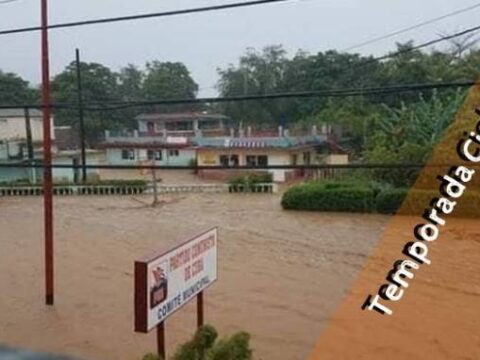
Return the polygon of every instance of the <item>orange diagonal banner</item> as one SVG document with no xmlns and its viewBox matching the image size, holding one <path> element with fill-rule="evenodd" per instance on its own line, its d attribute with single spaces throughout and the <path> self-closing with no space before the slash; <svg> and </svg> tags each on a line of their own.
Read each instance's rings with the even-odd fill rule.
<svg viewBox="0 0 480 360">
<path fill-rule="evenodd" d="M 344 359 L 480 359 L 480 224 L 478 220 L 480 207 L 480 162 L 471 161 L 480 155 L 480 116 L 474 110 L 480 106 L 480 86 L 475 86 L 470 91 L 463 105 L 422 171 L 398 213 L 392 218 L 380 240 L 318 341 L 310 357 L 311 360 Z M 469 154 L 461 157 L 462 151 Z"/>
</svg>

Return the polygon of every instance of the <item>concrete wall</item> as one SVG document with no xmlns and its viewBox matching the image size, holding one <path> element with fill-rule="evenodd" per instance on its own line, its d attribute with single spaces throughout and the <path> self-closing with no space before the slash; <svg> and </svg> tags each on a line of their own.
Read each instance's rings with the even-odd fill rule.
<svg viewBox="0 0 480 360">
<path fill-rule="evenodd" d="M 80 179 L 81 177 L 81 169 L 65 168 L 53 168 L 52 174 L 54 181 L 59 182 L 73 182 L 75 178 L 75 173 L 77 173 L 77 178 Z M 73 165 L 73 156 L 60 156 L 58 157 L 54 157 L 52 161 L 53 165 Z M 88 165 L 99 165 L 100 161 L 99 155 L 95 154 L 86 154 L 86 161 Z M 95 177 L 99 177 L 99 173 L 98 169 L 91 169 L 87 168 L 87 178 Z M 76 157 L 80 160 L 80 155 Z"/>
<path fill-rule="evenodd" d="M 203 122 L 197 118 L 193 119 L 187 119 L 184 121 L 174 121 L 178 123 L 187 121 L 192 123 L 192 129 L 188 130 L 166 130 L 166 122 L 161 120 L 138 120 L 138 132 L 141 134 L 148 134 L 148 123 L 153 121 L 154 125 L 154 133 L 157 135 L 192 135 L 199 130 L 206 133 L 214 133 L 219 132 L 223 134 L 225 127 L 224 121 L 220 119 L 211 119 L 206 121 L 208 122 Z M 214 125 L 210 125 L 213 121 Z M 209 125 L 205 125 L 208 123 Z"/>
<path fill-rule="evenodd" d="M 175 166 L 186 166 L 190 165 L 191 161 L 196 158 L 196 151 L 192 149 L 178 149 L 178 156 L 174 156 L 170 154 L 169 149 L 161 149 L 162 153 L 162 160 L 156 160 L 154 164 L 161 166 L 166 166 L 170 165 Z M 135 159 L 132 160 L 122 159 L 122 149 L 118 149 L 107 149 L 106 154 L 106 163 L 113 165 L 137 165 L 143 162 L 148 161 L 147 154 L 147 149 L 134 149 L 135 155 Z"/>
<path fill-rule="evenodd" d="M 326 164 L 339 165 L 345 165 L 349 163 L 349 158 L 347 154 L 330 154 L 332 155 L 328 155 L 326 159 Z"/>
<path fill-rule="evenodd" d="M 231 150 L 218 149 L 214 150 L 199 150 L 197 156 L 199 166 L 220 166 L 220 155 L 239 155 L 239 165 L 243 166 L 247 165 L 246 158 L 249 155 L 264 155 L 268 156 L 268 165 L 287 165 L 291 164 L 291 156 L 289 152 L 285 150 L 257 149 L 233 149 Z M 269 169 L 268 172 L 272 174 L 275 182 L 284 182 L 286 179 L 286 170 L 280 169 Z"/>
<path fill-rule="evenodd" d="M 112 149 L 107 149 L 106 152 L 106 164 L 111 165 L 133 165 L 137 164 L 138 160 L 138 152 L 136 152 L 135 157 L 135 159 L 131 160 L 122 159 L 122 149 L 119 149 L 116 148 Z"/>
<path fill-rule="evenodd" d="M 269 165 L 291 165 L 291 157 L 289 153 L 288 152 L 284 152 L 280 153 L 274 153 L 269 156 Z M 276 182 L 282 182 L 286 181 L 286 172 L 289 170 L 279 169 L 270 169 L 269 171 L 273 176 L 273 180 Z"/>
<path fill-rule="evenodd" d="M 223 154 L 223 152 L 221 152 L 217 150 L 199 150 L 197 153 L 197 157 L 198 165 L 201 166 L 216 166 L 220 165 L 219 157 Z M 224 154 L 228 154 L 225 150 Z"/>
<path fill-rule="evenodd" d="M 0 182 L 11 182 L 23 180 L 27 181 L 29 178 L 29 170 L 25 168 L 0 168 Z"/>
<path fill-rule="evenodd" d="M 24 118 L 0 118 L 0 139 L 26 139 L 26 127 Z M 43 124 L 42 119 L 38 118 L 31 118 L 32 141 L 43 141 Z M 52 139 L 55 139 L 53 128 L 53 118 L 51 119 Z"/>
<path fill-rule="evenodd" d="M 9 156 L 8 154 L 7 145 L 6 143 L 0 143 L 0 161 L 3 160 L 7 160 Z"/>
<path fill-rule="evenodd" d="M 288 151 L 284 150 L 258 149 L 233 149 L 229 150 L 223 149 L 217 149 L 213 150 L 206 149 L 198 150 L 197 158 L 199 165 L 206 166 L 216 166 L 220 165 L 220 156 L 225 155 L 239 155 L 239 166 L 246 166 L 246 157 L 250 155 L 258 155 L 256 156 L 264 155 L 268 156 L 268 165 L 286 165 L 290 164 L 290 156 Z"/>
<path fill-rule="evenodd" d="M 281 150 L 261 149 L 203 149 L 198 151 L 198 164 L 202 166 L 220 166 L 220 155 L 239 155 L 239 165 L 242 166 L 246 165 L 246 155 L 268 155 L 268 165 L 293 165 L 293 159 L 295 155 L 297 159 L 296 165 L 307 165 L 305 154 L 309 154 L 310 160 L 310 164 L 318 164 L 317 154 L 314 149 L 307 149 L 296 151 Z M 284 182 L 296 177 L 303 177 L 307 172 L 300 170 L 296 171 L 280 169 L 269 169 L 268 171 L 272 174 L 275 182 Z M 321 162 L 328 164 L 348 164 L 349 160 L 348 155 L 338 154 L 332 154 L 325 157 Z"/>
</svg>

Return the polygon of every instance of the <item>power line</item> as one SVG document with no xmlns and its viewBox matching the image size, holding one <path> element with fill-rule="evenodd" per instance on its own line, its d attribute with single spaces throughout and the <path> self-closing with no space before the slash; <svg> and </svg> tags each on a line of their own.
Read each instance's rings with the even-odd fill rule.
<svg viewBox="0 0 480 360">
<path fill-rule="evenodd" d="M 0 1 L 0 5 L 7 4 L 20 1 L 22 0 L 2 0 L 4 1 Z"/>
<path fill-rule="evenodd" d="M 108 23 L 122 21 L 127 21 L 146 18 L 169 16 L 200 12 L 211 11 L 250 6 L 289 1 L 290 0 L 258 0 L 245 2 L 197 8 L 180 10 L 158 13 L 153 13 L 112 18 L 105 18 L 101 19 L 50 25 L 48 28 L 51 29 L 95 24 L 102 23 Z M 424 43 L 378 57 L 374 57 L 367 60 L 350 69 L 352 71 L 360 68 L 366 65 L 401 55 L 406 53 L 424 48 L 429 46 L 480 30 L 480 25 L 447 36 L 443 36 L 437 39 L 431 40 Z M 0 35 L 41 30 L 41 27 L 24 28 L 7 30 L 0 31 Z M 247 96 L 224 100 L 221 98 L 211 98 L 209 102 L 213 102 L 243 100 L 254 100 L 263 98 L 261 97 L 253 97 Z M 175 103 L 181 104 L 184 103 L 199 103 L 201 99 L 195 99 L 192 101 L 174 100 L 173 102 L 161 102 L 166 104 Z M 288 97 L 291 95 L 276 95 L 268 96 L 262 97 L 266 99 L 274 97 Z M 303 96 L 316 96 L 318 95 L 300 94 L 298 95 L 292 94 L 292 96 L 302 97 Z M 132 107 L 142 105 L 132 103 Z M 38 108 L 38 106 L 28 106 L 31 107 Z M 18 109 L 18 106 L 13 107 Z"/>
<path fill-rule="evenodd" d="M 381 56 L 377 57 L 373 57 L 357 65 L 350 68 L 350 71 L 358 70 L 366 65 L 388 59 L 392 58 L 417 50 L 445 41 L 468 34 L 480 30 L 480 25 L 449 35 L 443 36 L 437 39 L 431 40 L 421 44 L 403 49 Z"/>
<path fill-rule="evenodd" d="M 291 92 L 278 93 L 258 95 L 246 95 L 227 97 L 188 99 L 158 100 L 138 102 L 124 102 L 110 103 L 111 107 L 99 107 L 97 108 L 91 107 L 87 109 L 91 110 L 118 110 L 127 108 L 143 106 L 164 105 L 198 104 L 231 102 L 242 101 L 271 100 L 293 98 L 333 97 L 348 97 L 361 96 L 386 95 L 406 92 L 448 88 L 470 87 L 477 84 L 474 80 L 467 82 L 444 83 L 438 84 L 419 84 L 369 88 L 346 89 L 323 91 L 313 91 Z"/>
<path fill-rule="evenodd" d="M 305 91 L 287 92 L 266 94 L 246 95 L 223 97 L 211 97 L 187 99 L 172 99 L 168 100 L 164 99 L 143 101 L 118 101 L 96 102 L 85 102 L 84 110 L 95 111 L 104 111 L 117 110 L 134 107 L 160 105 L 204 104 L 243 101 L 272 100 L 290 98 L 336 97 L 371 96 L 387 95 L 413 91 L 418 92 L 426 90 L 469 87 L 480 84 L 474 81 L 460 81 L 456 82 L 431 83 L 415 84 L 406 84 L 377 87 L 335 89 L 316 91 Z M 16 104 L 6 105 L 0 105 L 0 109 L 5 109 L 42 108 L 41 104 Z M 50 107 L 58 109 L 78 109 L 78 103 L 52 103 Z"/>
<path fill-rule="evenodd" d="M 471 6 L 464 8 L 458 10 L 433 19 L 427 20 L 417 24 L 380 36 L 374 38 L 351 46 L 340 51 L 347 52 L 354 49 L 358 48 L 383 40 L 387 39 L 406 32 L 434 23 L 447 18 L 455 16 L 460 14 L 480 7 L 480 2 Z"/>
<path fill-rule="evenodd" d="M 106 169 L 129 170 L 147 170 L 151 169 L 162 170 L 255 170 L 270 169 L 285 170 L 304 169 L 302 170 L 319 169 L 408 169 L 431 168 L 440 168 L 454 166 L 451 164 L 429 164 L 407 163 L 402 164 L 382 163 L 355 163 L 351 164 L 323 164 L 301 165 L 272 165 L 252 166 L 244 165 L 233 167 L 229 167 L 220 165 L 204 166 L 199 165 L 195 166 L 187 165 L 98 165 L 86 165 L 86 169 Z M 15 163 L 0 163 L 0 168 L 39 168 L 66 169 L 80 169 L 83 165 L 65 164 L 53 164 L 47 167 L 42 163 L 33 164 L 30 162 L 17 162 Z M 473 167 L 479 167 L 480 164 L 474 164 Z"/>
<path fill-rule="evenodd" d="M 65 23 L 53 24 L 46 27 L 49 29 L 55 29 L 100 24 L 129 21 L 151 18 L 155 18 L 188 14 L 224 10 L 236 8 L 246 7 L 290 1 L 291 0 L 253 0 L 255 1 L 250 1 L 235 3 L 203 7 L 186 9 L 163 12 L 151 13 L 117 17 L 103 18 Z M 0 31 L 0 35 L 6 35 L 10 34 L 32 32 L 41 30 L 42 27 L 37 26 L 33 27 L 29 27 L 4 30 Z"/>
</svg>

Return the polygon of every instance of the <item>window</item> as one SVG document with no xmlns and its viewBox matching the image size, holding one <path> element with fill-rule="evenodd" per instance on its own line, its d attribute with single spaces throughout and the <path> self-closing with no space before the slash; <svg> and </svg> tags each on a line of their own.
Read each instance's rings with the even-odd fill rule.
<svg viewBox="0 0 480 360">
<path fill-rule="evenodd" d="M 135 153 L 133 149 L 123 149 L 121 152 L 121 156 L 123 160 L 135 160 Z"/>
<path fill-rule="evenodd" d="M 239 156 L 237 155 L 220 155 L 219 159 L 220 161 L 221 166 L 228 167 L 235 167 L 239 165 Z"/>
<path fill-rule="evenodd" d="M 227 155 L 220 155 L 219 159 L 220 165 L 224 167 L 228 167 L 229 165 L 229 156 Z"/>
<path fill-rule="evenodd" d="M 168 152 L 168 156 L 171 157 L 178 157 L 179 155 L 179 150 L 175 149 L 170 150 Z"/>
<path fill-rule="evenodd" d="M 264 155 L 248 155 L 246 158 L 246 160 L 247 166 L 256 167 L 268 166 L 268 156 Z"/>
<path fill-rule="evenodd" d="M 303 164 L 306 165 L 310 165 L 311 161 L 311 156 L 310 152 L 304 152 L 303 155 Z"/>
<path fill-rule="evenodd" d="M 258 159 L 258 166 L 262 167 L 263 166 L 268 166 L 268 156 L 264 155 L 259 155 L 257 159 Z"/>
<path fill-rule="evenodd" d="M 147 132 L 150 134 L 154 134 L 155 132 L 155 123 L 151 121 L 147 122 Z"/>
<path fill-rule="evenodd" d="M 162 150 L 148 150 L 147 153 L 147 158 L 148 160 L 152 160 L 161 161 L 162 159 Z"/>
<path fill-rule="evenodd" d="M 199 120 L 198 125 L 199 129 L 204 130 L 208 130 L 217 129 L 221 128 L 221 122 L 217 120 Z"/>
<path fill-rule="evenodd" d="M 291 161 L 292 165 L 297 165 L 298 161 L 298 157 L 297 154 L 292 154 L 291 157 Z"/>
<path fill-rule="evenodd" d="M 177 122 L 167 122 L 165 125 L 167 131 L 192 131 L 193 129 L 193 121 L 179 121 Z"/>
</svg>

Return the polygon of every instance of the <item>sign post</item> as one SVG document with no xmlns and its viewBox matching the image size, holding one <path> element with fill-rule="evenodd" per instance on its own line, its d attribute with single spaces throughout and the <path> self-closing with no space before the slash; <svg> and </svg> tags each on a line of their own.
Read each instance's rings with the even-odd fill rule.
<svg viewBox="0 0 480 360">
<path fill-rule="evenodd" d="M 161 358 L 162 359 L 166 359 L 166 355 L 165 336 L 165 322 L 161 322 L 157 327 L 157 350 L 158 354 Z"/>
<path fill-rule="evenodd" d="M 168 317 L 192 300 L 197 299 L 197 326 L 201 327 L 204 323 L 204 291 L 217 280 L 217 253 L 218 233 L 217 228 L 213 228 L 180 244 L 172 249 L 154 254 L 135 261 L 134 273 L 135 283 L 135 332 L 147 333 L 157 327 L 157 340 L 158 354 L 165 359 L 165 322 Z"/>
<path fill-rule="evenodd" d="M 204 324 L 204 315 L 203 296 L 203 291 L 201 291 L 197 296 L 197 328 L 199 328 L 203 326 Z"/>
</svg>

